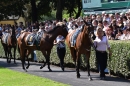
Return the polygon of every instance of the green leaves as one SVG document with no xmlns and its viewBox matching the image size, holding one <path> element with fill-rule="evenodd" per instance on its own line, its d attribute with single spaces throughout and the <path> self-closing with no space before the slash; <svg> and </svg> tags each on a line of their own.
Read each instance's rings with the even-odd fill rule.
<svg viewBox="0 0 130 86">
<path fill-rule="evenodd" d="M 24 6 L 24 4 L 28 2 L 30 0 L 0 0 L 1 1 L 0 6 L 0 11 L 1 9 L 0 16 L 0 20 L 5 19 L 3 18 L 7 18 L 7 16 L 15 15 L 18 16 L 16 15 L 22 16 L 23 14 L 23 9 L 25 9 Z"/>
<path fill-rule="evenodd" d="M 113 72 L 110 72 L 119 76 L 122 76 L 122 74 L 125 78 L 130 77 L 130 41 L 119 41 L 115 40 L 117 41 L 109 41 L 111 47 L 112 55 L 110 58 L 109 60 L 108 58 L 108 69 Z M 64 60 L 67 67 L 74 67 L 74 63 L 71 57 L 70 51 L 68 47 L 66 45 L 66 53 L 65 60 Z M 51 52 L 51 56 L 50 57 L 51 63 L 58 65 L 59 65 L 60 61 L 57 55 L 56 50 L 56 46 L 54 46 Z M 96 63 L 96 59 L 95 52 L 93 49 L 91 52 L 90 63 L 90 67 L 91 69 L 95 69 L 96 70 L 97 68 Z M 86 68 L 86 59 L 84 55 L 81 55 L 81 68 Z M 35 52 L 37 53 L 37 57 L 39 61 L 40 61 L 44 60 L 45 62 L 45 58 L 40 51 Z M 0 49 L 1 47 L 0 54 L 1 56 L 2 54 L 2 57 L 6 55 L 3 55 L 4 51 L 2 46 L 0 42 Z M 17 51 L 16 58 L 19 58 L 19 54 Z"/>
</svg>

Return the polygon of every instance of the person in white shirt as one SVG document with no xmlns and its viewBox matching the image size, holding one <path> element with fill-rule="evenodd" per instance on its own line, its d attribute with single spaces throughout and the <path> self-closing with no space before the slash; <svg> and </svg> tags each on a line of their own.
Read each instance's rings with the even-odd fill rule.
<svg viewBox="0 0 130 86">
<path fill-rule="evenodd" d="M 107 65 L 107 57 L 108 59 L 107 53 L 108 55 L 107 50 L 109 51 L 109 55 L 111 55 L 110 48 L 110 44 L 109 46 L 108 40 L 106 36 L 104 36 L 104 32 L 102 28 L 97 28 L 96 37 L 95 41 L 94 39 L 94 44 L 96 48 L 96 58 L 100 68 L 99 71 L 100 69 L 100 79 L 105 79 L 105 74 L 104 70 L 106 69 Z"/>
<path fill-rule="evenodd" d="M 60 65 L 62 70 L 64 71 L 64 59 L 66 52 L 65 40 L 63 36 L 61 35 L 59 35 L 56 39 L 55 41 L 54 39 L 54 44 L 57 45 L 57 54 L 60 60 Z"/>
</svg>

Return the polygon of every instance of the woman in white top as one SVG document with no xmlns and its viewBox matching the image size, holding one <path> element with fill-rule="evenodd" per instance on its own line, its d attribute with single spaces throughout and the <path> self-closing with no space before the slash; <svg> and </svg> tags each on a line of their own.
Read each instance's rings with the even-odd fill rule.
<svg viewBox="0 0 130 86">
<path fill-rule="evenodd" d="M 59 35 L 56 39 L 55 41 L 54 39 L 54 44 L 57 45 L 57 54 L 60 60 L 60 65 L 62 70 L 64 71 L 64 59 L 66 52 L 65 40 L 63 36 L 61 35 Z"/>
<path fill-rule="evenodd" d="M 100 67 L 100 77 L 101 79 L 105 79 L 105 74 L 104 70 L 106 69 L 107 65 L 107 58 L 108 58 L 107 54 L 107 50 L 108 50 L 110 55 L 111 55 L 110 48 L 110 44 L 109 46 L 108 40 L 106 36 L 104 36 L 104 32 L 102 28 L 97 28 L 96 37 L 95 41 L 94 39 L 94 44 L 96 47 L 96 58 L 98 63 Z"/>
</svg>

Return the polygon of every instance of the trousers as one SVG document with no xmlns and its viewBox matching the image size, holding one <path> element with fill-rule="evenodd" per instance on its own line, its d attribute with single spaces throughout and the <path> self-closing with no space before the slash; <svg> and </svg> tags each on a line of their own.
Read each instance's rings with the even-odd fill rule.
<svg viewBox="0 0 130 86">
<path fill-rule="evenodd" d="M 60 60 L 60 66 L 63 67 L 64 63 L 64 59 L 66 52 L 66 48 L 61 48 L 57 47 L 57 54 Z"/>
<path fill-rule="evenodd" d="M 106 69 L 107 65 L 107 58 L 108 60 L 107 52 L 102 52 L 96 51 L 96 55 L 97 63 L 99 64 L 100 70 L 99 68 L 100 73 L 100 77 L 105 77 L 105 73 L 104 70 Z"/>
</svg>

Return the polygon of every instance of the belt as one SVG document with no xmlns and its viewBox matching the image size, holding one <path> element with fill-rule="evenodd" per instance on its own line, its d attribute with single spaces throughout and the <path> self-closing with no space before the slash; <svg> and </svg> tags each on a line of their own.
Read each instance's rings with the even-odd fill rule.
<svg viewBox="0 0 130 86">
<path fill-rule="evenodd" d="M 98 52 L 102 53 L 106 53 L 106 51 L 95 50 Z"/>
</svg>

